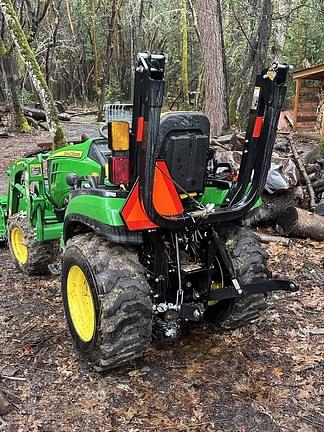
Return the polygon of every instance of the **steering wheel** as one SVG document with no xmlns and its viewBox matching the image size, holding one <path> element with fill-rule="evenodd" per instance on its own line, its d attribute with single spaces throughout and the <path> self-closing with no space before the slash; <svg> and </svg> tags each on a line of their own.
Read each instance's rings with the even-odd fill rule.
<svg viewBox="0 0 324 432">
<path fill-rule="evenodd" d="M 106 130 L 108 126 L 109 125 L 105 124 L 104 125 L 100 127 L 99 132 L 100 136 L 101 136 L 107 140 L 108 140 L 108 134 L 104 132 L 105 130 L 105 128 Z"/>
</svg>

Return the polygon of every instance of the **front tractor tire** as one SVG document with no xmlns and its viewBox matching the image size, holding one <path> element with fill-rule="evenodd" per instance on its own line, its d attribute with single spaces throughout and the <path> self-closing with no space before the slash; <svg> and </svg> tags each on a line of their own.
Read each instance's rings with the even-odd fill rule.
<svg viewBox="0 0 324 432">
<path fill-rule="evenodd" d="M 221 233 L 221 237 L 225 246 L 228 250 L 238 277 L 242 284 L 246 284 L 263 279 L 267 279 L 271 278 L 271 273 L 267 268 L 268 254 L 261 246 L 258 237 L 249 229 L 237 226 L 233 224 L 229 224 Z M 266 295 L 262 294 L 253 294 L 253 295 L 238 297 L 234 299 L 220 301 L 208 311 L 208 316 L 220 327 L 228 330 L 235 329 L 250 323 L 257 319 L 267 306 L 266 301 Z"/>
<path fill-rule="evenodd" d="M 149 286 L 145 277 L 144 269 L 139 262 L 137 254 L 133 250 L 123 247 L 109 244 L 106 240 L 91 233 L 74 236 L 68 241 L 62 260 L 62 274 L 61 278 L 63 306 L 69 329 L 74 343 L 81 356 L 98 371 L 114 369 L 129 363 L 138 358 L 142 357 L 150 342 L 152 327 L 152 304 L 150 298 Z"/>
<path fill-rule="evenodd" d="M 7 235 L 9 247 L 14 263 L 19 270 L 28 275 L 41 275 L 49 273 L 48 265 L 52 263 L 56 258 L 57 254 L 59 253 L 58 242 L 49 241 L 47 242 L 41 242 L 37 241 L 36 236 L 35 229 L 30 226 L 26 213 L 19 212 L 9 217 L 8 222 Z"/>
</svg>

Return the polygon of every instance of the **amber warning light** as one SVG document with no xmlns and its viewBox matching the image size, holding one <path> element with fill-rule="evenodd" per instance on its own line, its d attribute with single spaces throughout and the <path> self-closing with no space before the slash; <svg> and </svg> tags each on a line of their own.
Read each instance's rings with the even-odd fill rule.
<svg viewBox="0 0 324 432">
<path fill-rule="evenodd" d="M 109 123 L 108 124 L 108 141 L 110 148 L 114 151 L 129 151 L 129 123 L 126 121 L 114 121 Z"/>
</svg>

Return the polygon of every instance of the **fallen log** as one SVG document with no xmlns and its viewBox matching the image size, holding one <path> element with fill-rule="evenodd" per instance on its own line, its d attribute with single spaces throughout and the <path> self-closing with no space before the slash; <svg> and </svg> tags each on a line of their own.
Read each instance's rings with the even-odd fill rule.
<svg viewBox="0 0 324 432">
<path fill-rule="evenodd" d="M 264 193 L 262 197 L 264 204 L 256 209 L 251 211 L 249 215 L 245 219 L 245 223 L 250 226 L 266 226 L 275 225 L 276 222 L 279 216 L 287 207 L 296 206 L 301 206 L 304 200 L 304 193 L 303 188 L 300 186 L 291 191 L 278 194 L 272 194 Z"/>
<path fill-rule="evenodd" d="M 74 117 L 84 116 L 91 115 L 96 115 L 98 112 L 98 110 L 94 110 L 95 111 L 76 112 L 78 113 L 73 112 L 75 113 L 70 112 L 68 113 L 72 119 L 73 116 Z"/>
<path fill-rule="evenodd" d="M 71 119 L 70 115 L 64 112 L 62 113 L 58 113 L 58 119 L 62 121 L 71 121 Z"/>
<path fill-rule="evenodd" d="M 39 125 L 37 121 L 32 117 L 28 116 L 25 116 L 27 121 L 29 125 L 36 129 L 38 129 Z"/>
<path fill-rule="evenodd" d="M 289 236 L 304 238 L 308 238 L 319 241 L 324 241 L 324 217 L 302 209 L 294 207 L 289 207 L 279 216 L 276 227 L 277 232 L 282 235 Z"/>
<path fill-rule="evenodd" d="M 321 171 L 321 167 L 320 163 L 316 163 L 318 162 L 311 164 L 310 164 L 305 167 L 307 174 L 309 175 L 316 172 L 320 172 Z"/>
<path fill-rule="evenodd" d="M 324 179 L 320 179 L 322 180 L 318 180 L 314 182 L 313 183 L 313 187 L 315 191 L 318 189 L 322 188 L 324 185 Z"/>
<path fill-rule="evenodd" d="M 38 121 L 46 121 L 46 115 L 44 110 L 35 108 L 28 107 L 24 106 L 23 109 L 25 116 L 27 116 L 32 118 Z M 71 119 L 70 115 L 66 113 L 59 113 L 58 116 L 59 120 L 66 121 L 70 121 Z"/>
<path fill-rule="evenodd" d="M 284 245 L 289 246 L 292 244 L 292 241 L 288 238 L 280 236 L 257 233 L 257 237 L 258 237 L 261 243 L 265 243 L 266 244 L 274 242 L 276 243 L 280 243 Z"/>
</svg>

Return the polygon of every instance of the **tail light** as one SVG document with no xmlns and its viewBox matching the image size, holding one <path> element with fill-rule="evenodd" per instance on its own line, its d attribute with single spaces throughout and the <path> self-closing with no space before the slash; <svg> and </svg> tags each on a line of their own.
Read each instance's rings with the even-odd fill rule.
<svg viewBox="0 0 324 432">
<path fill-rule="evenodd" d="M 110 180 L 112 183 L 117 185 L 130 183 L 129 182 L 130 174 L 129 157 L 125 156 L 120 157 L 112 156 L 109 161 L 109 172 Z"/>
</svg>

